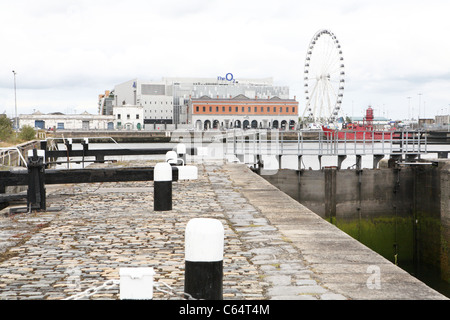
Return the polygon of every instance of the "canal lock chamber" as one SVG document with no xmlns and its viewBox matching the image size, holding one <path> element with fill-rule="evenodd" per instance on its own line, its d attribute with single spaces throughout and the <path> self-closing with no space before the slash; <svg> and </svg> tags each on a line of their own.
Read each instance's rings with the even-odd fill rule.
<svg viewBox="0 0 450 320">
<path fill-rule="evenodd" d="M 389 168 L 354 170 L 339 170 L 335 167 L 326 167 L 321 170 L 299 170 L 281 169 L 268 175 L 261 175 L 266 180 L 320 216 L 365 245 L 446 296 L 450 297 L 450 263 L 449 259 L 450 229 L 450 161 L 440 161 L 425 165 L 407 165 Z"/>
</svg>

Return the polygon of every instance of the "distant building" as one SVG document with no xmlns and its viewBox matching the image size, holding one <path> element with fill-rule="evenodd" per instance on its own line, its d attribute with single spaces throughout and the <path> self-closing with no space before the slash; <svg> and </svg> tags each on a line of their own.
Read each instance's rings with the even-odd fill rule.
<svg viewBox="0 0 450 320">
<path fill-rule="evenodd" d="M 448 126 L 450 123 L 450 114 L 448 115 L 436 115 L 435 118 L 435 123 L 438 125 L 444 126 Z"/>
<path fill-rule="evenodd" d="M 120 130 L 143 130 L 143 106 L 126 105 L 119 106 L 113 107 L 113 111 L 115 119 L 114 122 L 114 128 Z"/>
<path fill-rule="evenodd" d="M 255 98 L 251 99 L 242 94 L 232 98 L 222 98 L 218 96 L 215 98 L 205 96 L 198 98 L 191 98 L 189 102 L 189 122 L 198 130 L 240 128 L 247 129 L 252 128 L 275 129 L 295 129 L 298 122 L 298 102 L 293 99 L 281 99 L 277 97 L 262 99 Z"/>
<path fill-rule="evenodd" d="M 99 97 L 99 114 L 104 115 L 112 115 L 113 113 L 112 109 L 113 111 L 114 94 L 107 90 L 106 92 L 105 90 L 105 94 L 100 94 Z"/>
<path fill-rule="evenodd" d="M 113 115 L 114 107 L 125 105 L 142 106 L 144 117 L 143 125 L 147 129 L 155 128 L 162 123 L 166 127 L 189 123 L 188 105 L 191 98 L 199 98 L 206 95 L 212 97 L 218 96 L 225 99 L 242 95 L 252 99 L 256 97 L 262 99 L 276 96 L 282 99 L 289 99 L 289 88 L 285 86 L 274 86 L 272 78 L 254 79 L 244 79 L 236 80 L 230 72 L 223 77 L 211 78 L 164 78 L 160 81 L 143 81 L 139 79 L 135 79 L 116 85 L 111 92 L 107 91 L 99 97 L 99 114 L 106 115 Z"/>
<path fill-rule="evenodd" d="M 19 124 L 20 128 L 26 125 L 39 129 L 75 130 L 102 130 L 113 129 L 114 121 L 114 116 L 111 115 L 107 116 L 103 115 L 95 115 L 85 112 L 81 114 L 65 114 L 58 112 L 46 114 L 37 111 L 30 115 L 21 114 L 19 117 Z"/>
<path fill-rule="evenodd" d="M 419 118 L 419 127 L 428 126 L 430 126 L 434 124 L 435 123 L 435 119 L 429 118 Z"/>
</svg>

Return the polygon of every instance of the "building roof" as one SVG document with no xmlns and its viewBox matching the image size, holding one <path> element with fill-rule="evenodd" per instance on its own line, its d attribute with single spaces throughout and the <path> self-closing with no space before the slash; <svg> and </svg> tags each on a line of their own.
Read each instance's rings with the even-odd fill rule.
<svg viewBox="0 0 450 320">
<path fill-rule="evenodd" d="M 229 100 L 238 101 L 246 100 L 251 101 L 251 100 L 260 102 L 261 101 L 285 101 L 294 102 L 297 100 L 293 99 L 282 99 L 277 96 L 270 98 L 264 99 L 266 98 L 253 98 L 253 99 L 248 97 L 243 94 L 242 94 L 237 95 L 237 96 L 229 98 L 217 97 L 218 98 L 209 97 L 208 95 L 204 95 L 198 98 L 191 98 L 192 101 L 212 100 L 215 101 L 225 101 Z"/>
</svg>

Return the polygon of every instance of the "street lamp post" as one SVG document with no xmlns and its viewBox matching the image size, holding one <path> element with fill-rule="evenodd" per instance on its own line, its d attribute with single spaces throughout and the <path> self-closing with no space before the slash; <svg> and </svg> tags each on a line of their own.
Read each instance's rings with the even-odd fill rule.
<svg viewBox="0 0 450 320">
<path fill-rule="evenodd" d="M 420 119 L 420 115 L 421 103 L 421 99 L 422 93 L 418 93 L 419 99 L 419 103 L 418 116 L 418 120 Z"/>
<path fill-rule="evenodd" d="M 411 105 L 411 97 L 407 97 L 408 101 L 408 117 L 411 121 L 412 120 L 412 116 Z"/>
<path fill-rule="evenodd" d="M 17 108 L 17 104 L 16 87 L 16 73 L 14 70 L 12 71 L 14 75 L 14 87 L 15 103 L 15 129 L 18 130 L 18 125 Z"/>
</svg>

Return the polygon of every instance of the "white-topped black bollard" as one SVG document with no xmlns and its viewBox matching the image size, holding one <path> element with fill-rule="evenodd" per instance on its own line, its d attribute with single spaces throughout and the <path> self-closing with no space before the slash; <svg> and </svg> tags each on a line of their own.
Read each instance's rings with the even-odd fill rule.
<svg viewBox="0 0 450 320">
<path fill-rule="evenodd" d="M 183 162 L 182 165 L 186 165 L 186 145 L 181 143 L 180 143 L 176 145 L 176 152 L 178 156 L 182 161 Z"/>
<path fill-rule="evenodd" d="M 185 234 L 185 285 L 184 292 L 188 294 L 194 299 L 215 300 L 223 300 L 223 265 L 224 231 L 222 223 L 216 219 L 196 218 L 189 221 L 186 227 Z"/>
<path fill-rule="evenodd" d="M 154 173 L 154 211 L 167 211 L 172 210 L 172 167 L 169 163 L 163 162 L 155 164 Z"/>
</svg>

